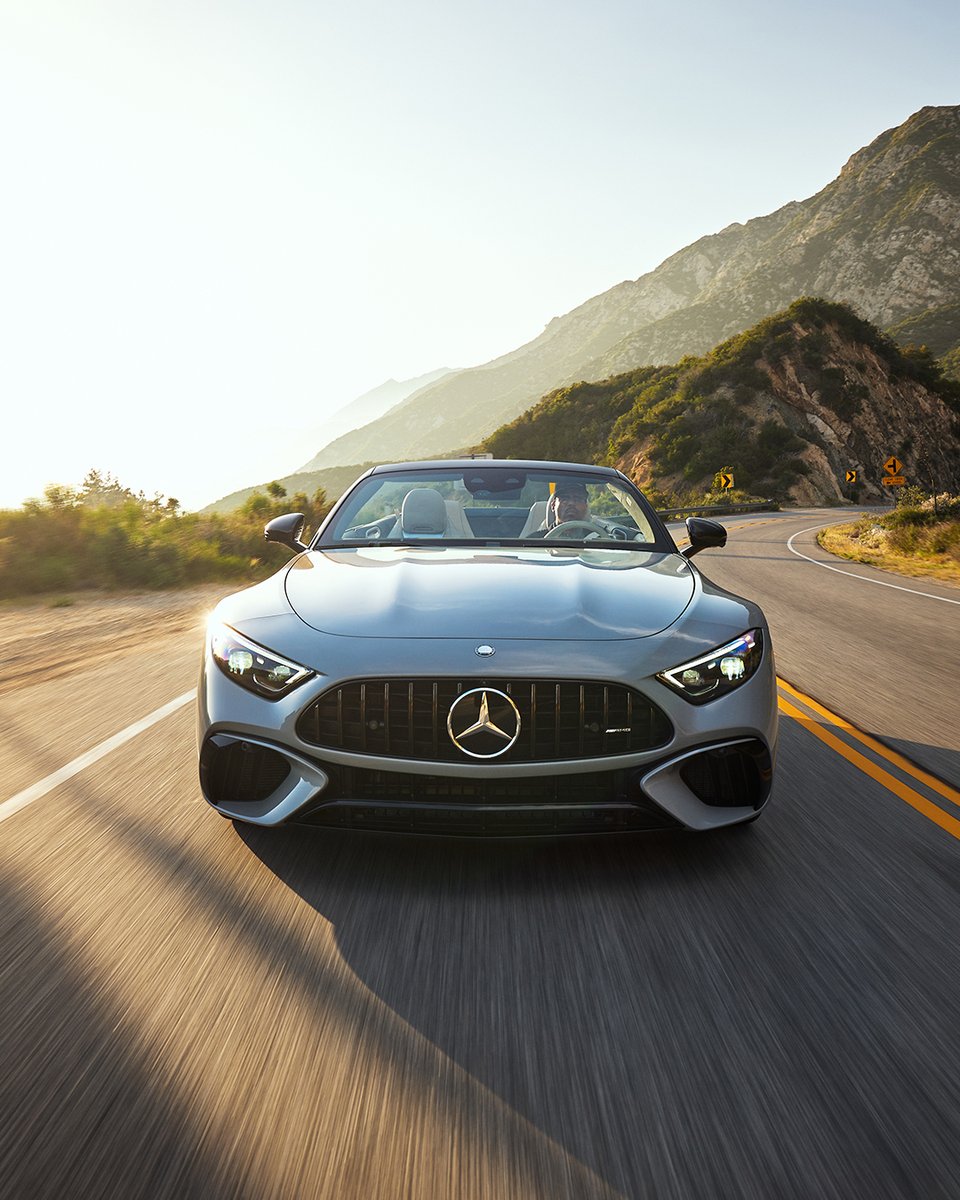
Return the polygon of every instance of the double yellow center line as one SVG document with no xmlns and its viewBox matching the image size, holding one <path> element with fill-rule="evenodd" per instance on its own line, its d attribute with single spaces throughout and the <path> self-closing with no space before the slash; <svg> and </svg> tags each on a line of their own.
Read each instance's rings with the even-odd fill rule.
<svg viewBox="0 0 960 1200">
<path fill-rule="evenodd" d="M 856 742 L 898 770 L 954 805 L 960 806 L 960 792 L 828 709 L 778 676 L 778 686 L 781 693 L 778 700 L 780 710 L 866 775 L 873 779 L 954 837 L 960 840 L 960 820 L 848 743 Z M 825 726 L 825 722 L 841 731 L 848 741 L 843 740 Z M 787 699 L 783 693 L 802 705 L 809 713 Z"/>
<path fill-rule="evenodd" d="M 960 820 L 916 789 L 849 743 L 857 743 L 898 771 L 960 809 L 960 791 L 928 772 L 833 712 L 778 676 L 778 704 L 780 710 L 859 770 L 878 783 L 954 837 L 960 840 Z M 734 530 L 765 522 L 761 519 L 740 524 Z M 827 724 L 839 730 L 847 740 L 830 731 Z"/>
</svg>

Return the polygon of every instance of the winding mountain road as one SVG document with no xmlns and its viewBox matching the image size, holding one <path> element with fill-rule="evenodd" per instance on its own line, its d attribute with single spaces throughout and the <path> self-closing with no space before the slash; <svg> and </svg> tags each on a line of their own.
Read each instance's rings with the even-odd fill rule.
<svg viewBox="0 0 960 1200">
<path fill-rule="evenodd" d="M 292 828 L 269 831 L 231 826 L 202 804 L 195 779 L 192 706 L 201 625 L 127 643 L 114 656 L 1 691 L 0 958 L 0 1191 L 8 1197 L 409 1198 L 613 1197 L 744 1198 L 956 1197 L 960 1175 L 960 938 L 960 590 L 840 562 L 817 548 L 812 530 L 836 512 L 790 512 L 731 520 L 728 548 L 696 557 L 708 578 L 759 600 L 770 618 L 783 689 L 779 776 L 771 806 L 758 824 L 707 837 L 676 834 L 516 843 L 418 839 Z"/>
</svg>

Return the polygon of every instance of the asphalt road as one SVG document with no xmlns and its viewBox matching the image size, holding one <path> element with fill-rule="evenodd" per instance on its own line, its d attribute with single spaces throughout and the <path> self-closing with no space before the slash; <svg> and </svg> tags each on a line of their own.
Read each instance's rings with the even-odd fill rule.
<svg viewBox="0 0 960 1200">
<path fill-rule="evenodd" d="M 705 575 L 730 591 L 745 593 L 761 602 L 772 630 L 779 676 L 960 788 L 960 588 L 923 579 L 906 578 L 831 556 L 816 544 L 816 529 L 839 518 L 836 510 L 747 515 L 726 522 L 730 536 L 725 549 L 703 551 L 694 559 Z M 814 566 L 809 557 L 829 567 Z"/>
<path fill-rule="evenodd" d="M 758 824 L 718 835 L 512 843 L 412 839 L 293 828 L 271 831 L 232 827 L 201 803 L 195 779 L 192 708 L 184 705 L 11 814 L 0 824 L 0 1192 L 5 1197 L 425 1197 L 757 1197 L 956 1197 L 960 1191 L 960 938 L 960 796 L 836 724 L 794 693 L 785 691 L 779 777 L 771 807 Z M 960 597 L 960 590 L 901 580 L 911 593 L 855 581 L 791 555 L 786 538 L 832 515 L 789 513 L 734 522 L 728 549 L 697 557 L 710 578 L 761 600 L 772 622 L 780 674 L 805 695 L 957 783 L 960 607 L 928 596 Z M 77 672 L 0 695 L 4 798 L 25 790 L 194 686 L 197 640 L 178 632 Z M 817 557 L 805 534 L 793 546 Z"/>
</svg>

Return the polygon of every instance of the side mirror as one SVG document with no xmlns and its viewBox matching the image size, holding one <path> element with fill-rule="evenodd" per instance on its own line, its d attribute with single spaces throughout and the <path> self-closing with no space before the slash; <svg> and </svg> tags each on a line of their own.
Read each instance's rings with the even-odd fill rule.
<svg viewBox="0 0 960 1200">
<path fill-rule="evenodd" d="M 685 522 L 690 543 L 691 544 L 680 552 L 685 558 L 690 558 L 701 550 L 712 547 L 721 548 L 725 545 L 727 537 L 726 529 L 719 523 L 705 518 L 689 517 Z"/>
<path fill-rule="evenodd" d="M 301 513 L 290 513 L 275 518 L 266 525 L 264 531 L 265 540 L 282 544 L 293 550 L 298 552 L 306 550 L 307 546 L 300 540 L 305 521 L 305 515 Z"/>
</svg>

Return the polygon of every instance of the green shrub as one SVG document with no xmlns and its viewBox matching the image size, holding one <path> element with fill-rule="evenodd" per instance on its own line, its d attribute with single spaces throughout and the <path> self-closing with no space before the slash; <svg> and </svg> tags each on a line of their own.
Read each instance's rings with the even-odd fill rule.
<svg viewBox="0 0 960 1200">
<path fill-rule="evenodd" d="M 308 526 L 315 529 L 330 507 L 322 490 L 310 500 L 300 493 L 289 500 L 278 484 L 269 497 L 257 492 L 236 513 L 204 515 L 180 512 L 178 503 L 132 495 L 108 475 L 91 472 L 82 489 L 49 487 L 43 500 L 29 500 L 21 510 L 0 512 L 0 596 L 7 597 L 86 588 L 164 588 L 224 579 L 253 582 L 276 570 L 289 556 L 283 548 L 265 543 L 262 530 L 266 521 L 285 511 L 304 511 Z"/>
<path fill-rule="evenodd" d="M 485 448 L 502 457 L 557 459 L 615 464 L 640 442 L 650 459 L 654 489 L 662 476 L 678 476 L 691 484 L 710 479 L 722 463 L 734 462 L 737 485 L 776 498 L 785 498 L 794 482 L 810 470 L 800 455 L 815 437 L 801 437 L 773 418 L 757 423 L 746 411 L 757 397 L 772 392 L 770 372 L 791 355 L 803 384 L 847 422 L 854 421 L 869 393 L 862 379 L 837 365 L 825 365 L 837 334 L 868 348 L 885 363 L 892 380 L 917 380 L 942 397 L 960 415 L 960 384 L 944 378 L 940 366 L 923 347 L 904 351 L 889 337 L 842 304 L 804 296 L 785 309 L 724 342 L 700 358 L 688 356 L 672 366 L 646 367 L 594 383 L 581 382 L 555 391 L 523 415 L 486 438 Z M 863 372 L 868 359 L 858 359 L 853 370 Z M 898 452 L 903 456 L 911 446 L 909 434 Z"/>
</svg>

